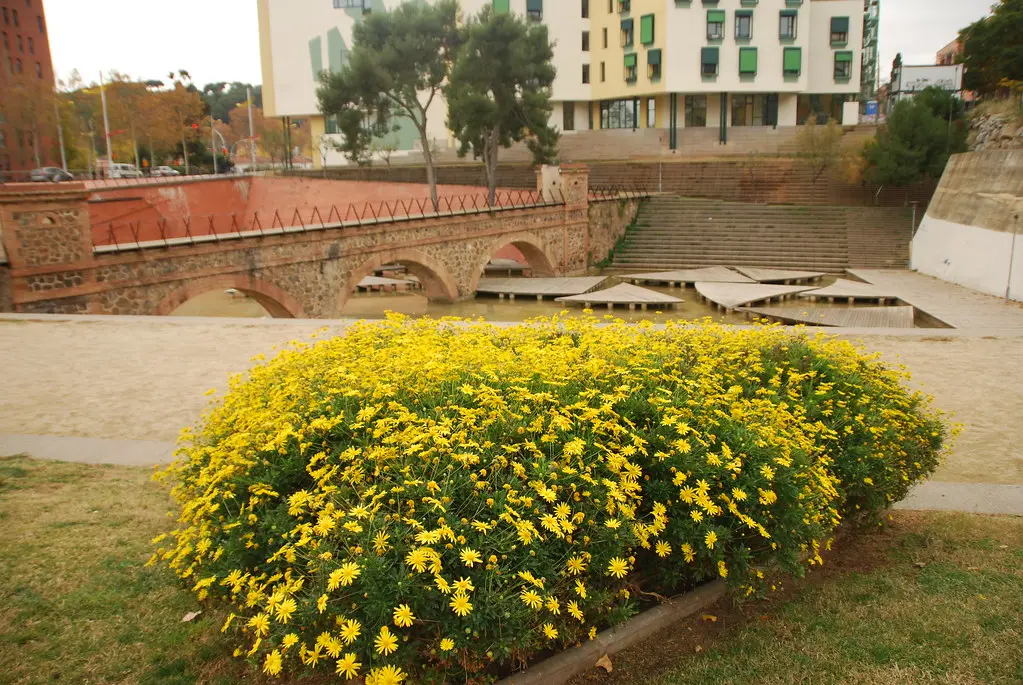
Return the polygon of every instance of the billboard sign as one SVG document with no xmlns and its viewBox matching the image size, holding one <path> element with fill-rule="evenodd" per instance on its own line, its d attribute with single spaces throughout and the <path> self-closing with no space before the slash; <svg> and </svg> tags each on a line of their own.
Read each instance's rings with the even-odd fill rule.
<svg viewBox="0 0 1023 685">
<path fill-rule="evenodd" d="M 897 91 L 901 93 L 913 93 L 921 91 L 928 87 L 936 86 L 946 91 L 957 92 L 962 89 L 963 69 L 963 64 L 948 65 L 903 66 L 898 80 Z"/>
</svg>

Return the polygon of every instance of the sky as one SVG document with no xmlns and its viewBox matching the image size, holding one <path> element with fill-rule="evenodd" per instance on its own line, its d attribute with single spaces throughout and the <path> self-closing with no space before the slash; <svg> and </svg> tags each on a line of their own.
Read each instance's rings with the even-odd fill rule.
<svg viewBox="0 0 1023 685">
<path fill-rule="evenodd" d="M 63 79 L 76 67 L 86 81 L 97 80 L 100 71 L 116 70 L 141 79 L 164 78 L 170 70 L 186 69 L 198 85 L 219 81 L 241 81 L 254 84 L 261 83 L 256 0 L 177 0 L 168 3 L 151 0 L 45 0 L 52 56 L 56 73 Z M 958 30 L 987 14 L 993 0 L 881 0 L 880 73 L 882 82 L 887 80 L 895 53 L 902 52 L 905 64 L 933 64 L 936 51 L 956 37 Z M 329 0 L 292 0 L 298 12 L 304 3 Z"/>
</svg>

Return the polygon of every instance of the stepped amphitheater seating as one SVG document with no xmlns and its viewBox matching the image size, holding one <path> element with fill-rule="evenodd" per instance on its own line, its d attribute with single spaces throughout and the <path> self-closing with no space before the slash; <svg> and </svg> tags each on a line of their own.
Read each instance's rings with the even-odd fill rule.
<svg viewBox="0 0 1023 685">
<path fill-rule="evenodd" d="M 908 264 L 911 235 L 911 210 L 902 208 L 767 205 L 661 195 L 644 202 L 634 226 L 614 255 L 613 266 L 619 269 L 665 270 L 720 265 L 758 266 L 815 270 L 838 273 L 849 267 L 905 268 Z"/>
</svg>

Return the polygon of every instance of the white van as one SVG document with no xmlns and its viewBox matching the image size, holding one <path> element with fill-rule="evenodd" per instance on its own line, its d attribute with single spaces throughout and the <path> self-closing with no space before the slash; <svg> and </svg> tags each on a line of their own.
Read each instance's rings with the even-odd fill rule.
<svg viewBox="0 0 1023 685">
<path fill-rule="evenodd" d="M 109 166 L 109 178 L 115 179 L 124 178 L 141 178 L 142 174 L 134 165 L 128 164 L 116 163 Z"/>
</svg>

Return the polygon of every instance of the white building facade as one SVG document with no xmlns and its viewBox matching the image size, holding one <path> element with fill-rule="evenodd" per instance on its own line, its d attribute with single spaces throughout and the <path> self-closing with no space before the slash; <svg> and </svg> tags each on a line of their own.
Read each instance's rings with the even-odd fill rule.
<svg viewBox="0 0 1023 685">
<path fill-rule="evenodd" d="M 811 116 L 833 119 L 847 125 L 859 123 L 865 9 L 878 0 L 460 0 L 464 18 L 489 5 L 547 24 L 554 49 L 555 82 L 553 124 L 572 136 L 596 129 L 662 129 L 666 147 L 676 146 L 680 130 L 687 128 L 716 129 L 722 143 L 727 141 L 730 128 L 791 127 L 803 124 Z M 353 28 L 367 13 L 391 10 L 403 0 L 258 0 L 265 115 L 313 120 L 314 140 L 326 140 L 334 133 L 330 123 L 317 111 L 316 74 L 321 70 L 342 68 L 351 45 Z M 441 99 L 432 106 L 428 118 L 429 135 L 439 149 L 454 145 L 445 125 L 447 107 Z M 405 125 L 390 143 L 399 157 L 421 146 L 415 131 Z M 327 155 L 326 164 L 342 163 L 338 154 Z"/>
</svg>

